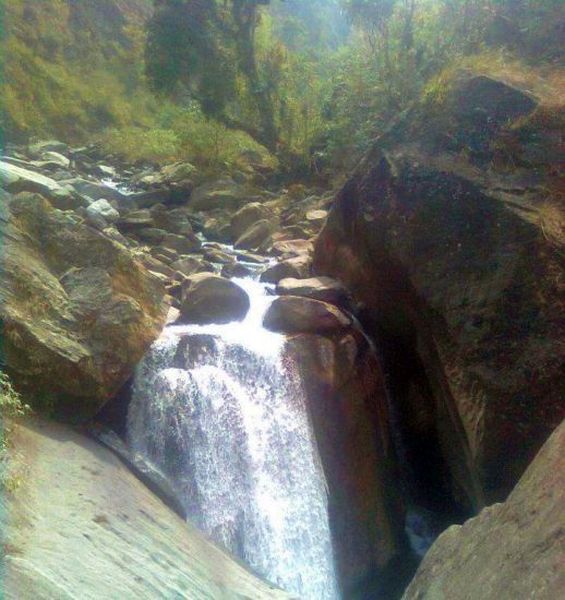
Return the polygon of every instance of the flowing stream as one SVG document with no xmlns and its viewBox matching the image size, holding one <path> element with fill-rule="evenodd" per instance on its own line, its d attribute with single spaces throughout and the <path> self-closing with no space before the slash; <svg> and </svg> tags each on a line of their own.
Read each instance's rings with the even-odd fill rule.
<svg viewBox="0 0 565 600">
<path fill-rule="evenodd" d="M 327 506 L 327 493 L 324 475 L 308 415 L 298 369 L 285 349 L 285 338 L 262 328 L 262 318 L 271 300 L 266 286 L 251 279 L 235 280 L 249 293 L 252 308 L 244 322 L 224 325 L 168 327 L 138 367 L 128 417 L 128 442 L 132 451 L 163 473 L 177 489 L 188 516 L 203 532 L 237 556 L 259 575 L 286 590 L 308 600 L 334 600 L 340 597 L 335 574 Z"/>
</svg>

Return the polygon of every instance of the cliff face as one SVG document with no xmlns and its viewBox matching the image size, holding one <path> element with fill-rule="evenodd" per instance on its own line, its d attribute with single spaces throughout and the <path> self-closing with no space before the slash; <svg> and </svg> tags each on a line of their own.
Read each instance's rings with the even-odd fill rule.
<svg viewBox="0 0 565 600">
<path fill-rule="evenodd" d="M 143 122 L 151 110 L 151 98 L 144 85 L 143 76 L 143 54 L 144 24 L 151 14 L 153 3 L 149 0 L 103 0 L 92 2 L 77 0 L 17 0 L 6 4 L 4 18 L 5 37 L 3 41 L 6 59 L 4 67 L 3 96 L 5 115 L 5 134 L 9 140 L 18 140 L 33 136 L 55 135 L 68 140 L 79 140 L 103 127 Z"/>
<path fill-rule="evenodd" d="M 360 303 L 363 325 L 383 343 L 408 461 L 415 473 L 414 494 L 434 504 L 428 490 L 435 488 L 439 497 L 447 488 L 457 506 L 477 507 L 504 498 L 563 415 L 562 346 L 562 216 L 556 177 L 558 129 L 563 117 L 562 106 L 550 105 L 543 94 L 531 94 L 501 79 L 462 73 L 431 103 L 424 102 L 394 124 L 379 141 L 338 195 L 326 226 L 317 242 L 314 269 L 343 280 Z M 431 471 L 442 470 L 434 484 Z"/>
</svg>

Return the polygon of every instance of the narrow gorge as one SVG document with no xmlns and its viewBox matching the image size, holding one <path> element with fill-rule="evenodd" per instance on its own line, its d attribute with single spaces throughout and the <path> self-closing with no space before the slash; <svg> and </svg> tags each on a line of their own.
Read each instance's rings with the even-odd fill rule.
<svg viewBox="0 0 565 600">
<path fill-rule="evenodd" d="M 563 70 L 557 30 L 562 11 L 554 2 L 463 0 L 370 1 L 312 0 L 145 1 L 9 0 L 6 9 L 5 138 L 0 163 L 0 595 L 7 600 L 264 600 L 558 600 L 565 585 L 565 430 L 563 252 Z"/>
</svg>

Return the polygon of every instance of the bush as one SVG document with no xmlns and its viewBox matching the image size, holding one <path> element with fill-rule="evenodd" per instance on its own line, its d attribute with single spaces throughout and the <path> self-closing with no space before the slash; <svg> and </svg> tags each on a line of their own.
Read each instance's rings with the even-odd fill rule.
<svg viewBox="0 0 565 600">
<path fill-rule="evenodd" d="M 30 411 L 30 407 L 22 402 L 21 397 L 13 387 L 8 376 L 4 373 L 0 372 L 0 489 L 4 488 L 10 490 L 15 489 L 19 484 L 21 480 L 21 476 L 10 468 L 9 459 L 10 438 L 12 431 L 12 421 L 26 415 Z"/>
</svg>

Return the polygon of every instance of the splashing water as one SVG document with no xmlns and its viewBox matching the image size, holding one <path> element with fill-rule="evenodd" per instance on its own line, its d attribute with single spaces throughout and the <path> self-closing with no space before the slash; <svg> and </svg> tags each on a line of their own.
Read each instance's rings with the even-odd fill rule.
<svg viewBox="0 0 565 600">
<path fill-rule="evenodd" d="M 154 345 L 136 372 L 133 395 L 128 416 L 128 438 L 131 449 L 165 474 L 180 492 L 189 518 L 205 533 L 246 562 L 255 572 L 284 589 L 305 599 L 332 600 L 340 598 L 335 574 L 328 516 L 326 484 L 296 367 L 285 351 L 285 338 L 262 328 L 262 318 L 271 301 L 265 285 L 249 279 L 236 280 L 251 296 L 251 308 L 245 321 L 222 325 L 169 327 Z"/>
</svg>

